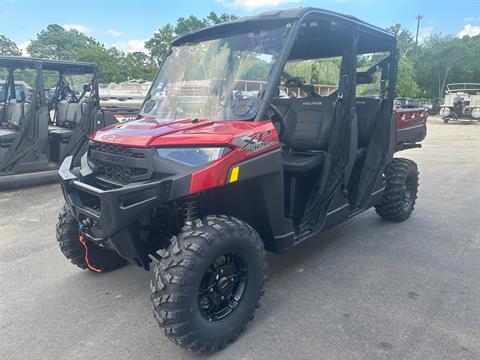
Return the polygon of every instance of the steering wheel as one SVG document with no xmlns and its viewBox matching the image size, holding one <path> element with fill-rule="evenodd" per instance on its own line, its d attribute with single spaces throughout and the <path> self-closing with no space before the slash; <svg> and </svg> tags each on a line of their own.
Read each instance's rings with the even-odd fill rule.
<svg viewBox="0 0 480 360">
<path fill-rule="evenodd" d="M 279 119 L 276 121 L 274 121 L 271 116 L 270 119 L 274 125 L 276 129 L 279 138 L 283 135 L 285 124 L 285 118 L 279 109 L 274 105 L 270 102 L 267 102 L 267 103 L 269 107 L 277 117 Z M 276 124 L 278 124 L 278 129 L 275 125 Z"/>
</svg>

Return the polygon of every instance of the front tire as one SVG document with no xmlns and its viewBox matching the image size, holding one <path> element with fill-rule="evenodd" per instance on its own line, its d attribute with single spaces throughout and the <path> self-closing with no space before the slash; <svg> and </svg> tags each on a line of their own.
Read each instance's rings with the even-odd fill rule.
<svg viewBox="0 0 480 360">
<path fill-rule="evenodd" d="M 394 158 L 392 162 L 385 168 L 385 188 L 381 202 L 375 206 L 377 214 L 386 219 L 394 221 L 403 221 L 409 218 L 414 209 L 418 191 L 418 185 L 419 175 L 417 166 L 415 162 L 411 160 L 402 158 Z"/>
<path fill-rule="evenodd" d="M 79 225 L 77 221 L 72 215 L 65 204 L 60 213 L 56 227 L 56 236 L 60 249 L 64 256 L 81 269 L 85 269 L 89 268 L 86 259 L 86 247 L 88 247 L 88 257 L 90 264 L 94 266 L 100 272 L 107 272 L 118 268 L 126 264 L 127 261 L 115 253 L 107 249 L 99 247 L 85 239 L 85 246 L 80 242 Z"/>
<path fill-rule="evenodd" d="M 236 218 L 224 216 L 209 216 L 202 220 L 196 220 L 193 224 L 185 227 L 179 237 L 174 237 L 168 249 L 159 251 L 162 260 L 154 266 L 154 278 L 151 283 L 151 299 L 154 315 L 162 329 L 170 340 L 188 350 L 196 352 L 211 352 L 221 349 L 237 338 L 251 318 L 262 294 L 266 268 L 266 255 L 262 241 L 256 231 L 246 223 Z"/>
</svg>

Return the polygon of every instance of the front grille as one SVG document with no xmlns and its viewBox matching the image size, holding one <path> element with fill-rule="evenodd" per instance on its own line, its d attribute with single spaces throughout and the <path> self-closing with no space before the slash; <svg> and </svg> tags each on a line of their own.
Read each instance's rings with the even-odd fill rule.
<svg viewBox="0 0 480 360">
<path fill-rule="evenodd" d="M 151 172 L 149 169 L 147 160 L 148 154 L 148 149 L 131 148 L 122 146 L 107 144 L 96 142 L 91 142 L 89 146 L 89 160 L 94 169 L 96 176 L 111 182 L 124 185 L 135 181 L 148 180 L 151 176 Z"/>
<path fill-rule="evenodd" d="M 139 181 L 138 177 L 143 177 L 147 174 L 148 170 L 146 169 L 127 168 L 119 166 L 106 164 L 101 162 L 96 162 L 98 172 L 96 174 L 102 175 L 108 179 L 111 179 L 122 184 L 126 184 L 135 181 Z"/>
<path fill-rule="evenodd" d="M 122 146 L 95 142 L 90 142 L 90 149 L 101 152 L 116 155 L 135 158 L 145 158 L 145 153 L 139 151 L 143 151 L 142 149 L 130 148 Z"/>
</svg>

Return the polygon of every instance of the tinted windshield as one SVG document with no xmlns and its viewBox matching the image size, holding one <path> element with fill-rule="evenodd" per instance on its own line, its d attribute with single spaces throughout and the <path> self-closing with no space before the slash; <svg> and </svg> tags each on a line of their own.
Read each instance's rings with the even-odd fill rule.
<svg viewBox="0 0 480 360">
<path fill-rule="evenodd" d="M 273 66 L 279 55 L 285 35 L 285 27 L 248 33 L 186 45 L 174 46 L 165 61 L 153 85 L 142 110 L 141 115 L 151 117 L 161 121 L 168 121 L 176 119 L 241 119 L 253 118 L 258 108 L 261 97 Z"/>
</svg>

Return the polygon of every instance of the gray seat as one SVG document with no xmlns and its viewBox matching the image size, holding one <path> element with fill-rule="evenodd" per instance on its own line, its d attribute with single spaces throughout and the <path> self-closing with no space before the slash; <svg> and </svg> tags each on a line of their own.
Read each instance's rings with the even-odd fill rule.
<svg viewBox="0 0 480 360">
<path fill-rule="evenodd" d="M 81 122 L 86 104 L 84 103 L 69 103 L 63 100 L 57 105 L 56 123 L 61 126 L 49 126 L 49 137 L 63 141 L 68 141 L 71 137 L 74 128 Z"/>
<path fill-rule="evenodd" d="M 65 141 L 70 139 L 73 132 L 73 130 L 71 129 L 53 126 L 49 126 L 49 137 L 56 139 Z"/>
<path fill-rule="evenodd" d="M 316 169 L 321 168 L 325 160 L 325 153 L 304 155 L 298 154 L 294 154 L 282 153 L 282 158 L 284 169 L 286 172 L 298 175 L 305 174 L 309 173 Z"/>
<path fill-rule="evenodd" d="M 285 144 L 286 150 L 282 155 L 283 165 L 285 171 L 294 175 L 304 175 L 316 170 L 320 170 L 324 163 L 329 144 L 330 130 L 333 119 L 333 100 L 328 98 L 312 97 L 311 98 L 289 99 L 291 105 L 285 115 L 285 123 L 281 141 Z"/>
<path fill-rule="evenodd" d="M 48 128 L 49 132 L 59 130 L 65 129 L 64 128 L 59 126 L 49 125 Z"/>
<path fill-rule="evenodd" d="M 10 101 L 7 106 L 5 114 L 5 121 L 9 127 L 8 129 L 0 129 L 0 143 L 4 144 L 8 144 L 14 141 L 17 135 L 19 129 L 23 123 L 25 118 L 25 113 L 28 112 L 30 104 L 26 103 L 18 103 L 15 101 Z"/>
<path fill-rule="evenodd" d="M 7 106 L 6 117 L 6 122 L 11 126 L 15 128 L 20 128 L 23 123 L 24 117 L 24 103 L 18 103 L 15 101 L 10 101 Z"/>
<path fill-rule="evenodd" d="M 0 142 L 3 143 L 10 143 L 14 141 L 18 133 L 18 130 L 10 129 L 0 129 Z"/>
<path fill-rule="evenodd" d="M 67 154 L 69 143 L 74 132 L 74 130 L 82 121 L 87 104 L 85 102 L 79 103 L 69 103 L 66 101 L 61 101 L 57 106 L 56 123 L 60 126 L 49 126 L 50 154 L 50 159 L 55 162 L 60 162 Z"/>
</svg>

